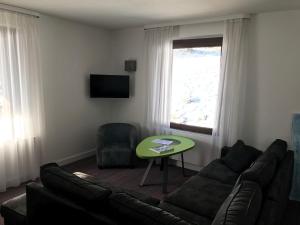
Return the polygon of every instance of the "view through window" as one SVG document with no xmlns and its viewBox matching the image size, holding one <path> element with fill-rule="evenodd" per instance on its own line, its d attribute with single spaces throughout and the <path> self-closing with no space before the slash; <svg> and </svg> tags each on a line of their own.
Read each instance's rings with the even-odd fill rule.
<svg viewBox="0 0 300 225">
<path fill-rule="evenodd" d="M 217 103 L 220 68 L 220 62 L 222 42 L 222 38 L 207 38 L 203 39 L 177 40 L 173 42 L 173 66 L 172 89 L 171 128 L 173 128 L 211 134 L 215 116 Z"/>
</svg>

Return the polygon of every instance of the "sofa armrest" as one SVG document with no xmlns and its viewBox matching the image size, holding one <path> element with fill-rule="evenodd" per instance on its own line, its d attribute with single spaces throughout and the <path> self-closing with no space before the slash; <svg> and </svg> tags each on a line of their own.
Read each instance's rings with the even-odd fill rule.
<svg viewBox="0 0 300 225">
<path fill-rule="evenodd" d="M 2 203 L 1 208 L 1 215 L 3 216 L 5 223 L 6 224 L 25 225 L 27 224 L 27 220 L 26 215 L 27 217 L 26 200 L 26 194 L 22 194 L 18 196 L 8 200 Z"/>
<path fill-rule="evenodd" d="M 123 220 L 124 217 L 130 221 L 134 224 L 153 225 L 170 225 L 168 224 L 177 225 L 189 225 L 189 223 L 178 217 L 158 207 L 148 204 L 125 193 L 117 193 L 109 196 L 109 205 L 113 210 L 116 215 L 122 215 Z"/>
<path fill-rule="evenodd" d="M 27 204 L 27 220 L 28 224 L 33 225 L 45 225 L 64 224 L 81 225 L 85 224 L 92 225 L 104 225 L 113 224 L 111 223 L 105 222 L 109 219 L 103 214 L 99 212 L 87 210 L 80 205 L 68 199 L 54 193 L 44 187 L 40 184 L 36 183 L 31 183 L 26 186 Z"/>
</svg>

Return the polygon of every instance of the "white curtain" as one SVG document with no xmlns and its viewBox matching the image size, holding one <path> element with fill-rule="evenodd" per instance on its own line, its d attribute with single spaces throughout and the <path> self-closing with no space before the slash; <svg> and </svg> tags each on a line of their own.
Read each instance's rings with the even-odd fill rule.
<svg viewBox="0 0 300 225">
<path fill-rule="evenodd" d="M 225 22 L 225 30 L 223 38 L 223 42 L 221 62 L 221 67 L 219 91 L 218 105 L 216 119 L 213 131 L 213 151 L 214 157 L 217 157 L 221 148 L 225 145 L 230 145 L 234 144 L 241 134 L 241 128 L 243 120 L 244 96 L 246 73 L 246 65 L 248 50 L 248 23 L 249 19 L 237 19 L 233 20 L 229 20 Z"/>
<path fill-rule="evenodd" d="M 3 10 L 0 10 L 0 191 L 5 191 L 8 186 L 16 186 L 25 181 L 32 179 L 37 178 L 39 174 L 40 156 L 42 143 L 43 119 L 43 108 L 39 65 L 37 19 L 31 16 L 24 15 Z"/>
<path fill-rule="evenodd" d="M 172 79 L 172 64 L 173 40 L 178 36 L 178 26 L 172 26 L 145 30 L 145 59 L 147 82 L 147 87 L 146 120 L 146 129 L 148 135 L 169 133 L 170 125 L 170 115 Z"/>
</svg>

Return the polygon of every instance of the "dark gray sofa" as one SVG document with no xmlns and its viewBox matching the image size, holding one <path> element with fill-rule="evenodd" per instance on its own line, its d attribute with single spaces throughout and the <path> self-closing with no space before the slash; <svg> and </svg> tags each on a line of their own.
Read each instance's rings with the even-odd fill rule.
<svg viewBox="0 0 300 225">
<path fill-rule="evenodd" d="M 287 150 L 287 143 L 281 140 L 275 140 L 263 154 L 259 151 L 239 141 L 232 147 L 223 147 L 221 157 L 213 161 L 205 167 L 196 175 L 191 178 L 177 190 L 170 193 L 162 202 L 145 195 L 106 184 L 88 175 L 80 173 L 71 174 L 63 170 L 55 164 L 49 164 L 41 168 L 41 178 L 43 185 L 34 183 L 27 186 L 26 195 L 8 201 L 1 206 L 1 213 L 5 220 L 5 225 L 26 224 L 34 225 L 41 224 L 99 224 L 132 225 L 136 224 L 151 225 L 161 224 L 190 225 L 196 224 L 203 225 L 240 225 L 276 225 L 280 224 L 288 199 L 293 171 L 293 152 Z"/>
<path fill-rule="evenodd" d="M 285 141 L 277 140 L 272 143 L 268 149 L 255 160 L 249 168 L 240 172 L 234 171 L 224 163 L 223 158 L 230 152 L 231 148 L 225 147 L 222 150 L 222 154 L 221 159 L 217 159 L 213 161 L 201 170 L 198 174 L 189 180 L 176 191 L 167 196 L 164 201 L 160 202 L 160 207 L 194 224 L 211 224 L 224 201 L 232 191 L 232 189 L 244 180 L 252 181 L 258 184 L 263 194 L 262 203 L 256 207 L 260 207 L 260 212 L 257 219 L 256 224 L 261 225 L 279 225 L 287 203 L 292 181 L 293 169 L 293 151 L 287 151 L 287 145 Z"/>
</svg>

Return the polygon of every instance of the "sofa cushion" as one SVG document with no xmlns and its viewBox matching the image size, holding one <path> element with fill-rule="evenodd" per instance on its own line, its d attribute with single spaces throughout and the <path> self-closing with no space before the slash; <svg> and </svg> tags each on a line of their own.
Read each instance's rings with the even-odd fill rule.
<svg viewBox="0 0 300 225">
<path fill-rule="evenodd" d="M 240 173 L 246 169 L 251 165 L 253 161 L 255 161 L 257 157 L 262 153 L 258 150 L 250 146 L 246 146 L 243 141 L 239 140 L 231 147 L 231 149 L 222 159 L 225 164 L 230 168 L 237 173 Z"/>
<path fill-rule="evenodd" d="M 202 169 L 200 171 L 198 174 L 212 179 L 215 179 L 223 183 L 230 184 L 234 184 L 236 181 L 239 175 L 239 174 L 235 172 L 225 165 L 221 159 L 216 159 L 210 163 Z"/>
<path fill-rule="evenodd" d="M 282 161 L 284 158 L 287 152 L 287 142 L 279 139 L 276 139 L 267 149 L 264 153 L 265 156 L 270 156 L 268 155 L 274 154 L 274 155 L 278 162 Z"/>
<path fill-rule="evenodd" d="M 212 225 L 254 225 L 259 213 L 262 200 L 262 193 L 260 188 L 258 184 L 253 182 L 247 181 L 238 185 L 227 198 L 222 205 L 219 210 L 215 218 L 212 223 Z"/>
<path fill-rule="evenodd" d="M 257 159 L 250 168 L 243 172 L 240 177 L 240 181 L 247 180 L 256 182 L 263 188 L 267 187 L 268 185 L 271 181 L 276 171 L 276 166 L 277 162 L 274 156 L 272 157 L 265 158 L 263 155 Z"/>
<path fill-rule="evenodd" d="M 225 157 L 228 153 L 230 151 L 230 147 L 226 146 L 223 146 L 221 150 L 221 158 Z"/>
<path fill-rule="evenodd" d="M 166 202 L 174 205 L 197 214 L 212 219 L 214 218 L 219 208 L 232 190 L 232 185 L 224 184 L 217 180 L 199 175 L 191 178 L 184 184 L 178 189 L 167 196 L 164 200 Z"/>
<path fill-rule="evenodd" d="M 179 207 L 169 203 L 162 201 L 158 206 L 168 212 L 172 213 L 174 215 L 179 217 L 192 224 L 211 225 L 212 221 L 212 219 L 197 214 Z"/>
<path fill-rule="evenodd" d="M 132 224 L 155 225 L 167 225 L 171 224 L 178 225 L 189 225 L 189 223 L 178 217 L 158 207 L 153 206 L 143 202 L 125 193 L 118 193 L 112 194 L 109 198 L 109 204 L 113 211 L 125 224 Z"/>
<path fill-rule="evenodd" d="M 61 168 L 57 165 L 52 163 L 53 164 L 48 164 L 41 167 L 41 175 L 40 173 L 41 180 L 44 186 L 48 189 L 67 198 L 71 199 L 82 205 L 91 209 L 99 208 L 99 205 L 103 204 L 107 198 L 111 193 L 111 190 L 100 186 L 78 177 L 73 174 L 66 171 Z"/>
</svg>

